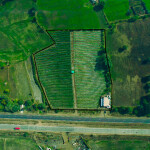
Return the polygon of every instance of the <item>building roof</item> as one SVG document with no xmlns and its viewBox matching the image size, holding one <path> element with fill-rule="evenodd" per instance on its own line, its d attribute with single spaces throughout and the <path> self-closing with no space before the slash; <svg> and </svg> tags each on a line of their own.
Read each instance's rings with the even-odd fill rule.
<svg viewBox="0 0 150 150">
<path fill-rule="evenodd" d="M 109 96 L 104 96 L 106 97 L 102 97 L 101 100 L 101 106 L 104 107 L 110 108 L 111 106 L 111 100 Z"/>
</svg>

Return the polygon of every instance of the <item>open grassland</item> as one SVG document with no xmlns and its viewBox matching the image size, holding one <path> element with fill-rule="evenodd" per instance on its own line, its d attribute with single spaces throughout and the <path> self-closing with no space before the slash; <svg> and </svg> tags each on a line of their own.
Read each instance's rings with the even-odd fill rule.
<svg viewBox="0 0 150 150">
<path fill-rule="evenodd" d="M 101 30 L 97 31 L 75 31 L 73 37 L 74 37 L 73 44 L 73 48 L 75 55 L 75 83 L 76 87 L 77 103 L 77 107 L 80 108 L 95 108 L 99 107 L 99 103 L 100 97 L 105 89 L 106 89 L 106 84 L 104 74 L 103 75 L 104 70 L 97 70 L 96 65 L 98 56 L 100 52 L 101 40 Z"/>
<path fill-rule="evenodd" d="M 95 11 L 94 13 L 93 7 L 90 2 L 89 0 L 59 0 L 59 2 L 57 4 L 55 0 L 39 0 L 37 1 L 38 7 L 38 12 L 37 17 L 40 25 L 41 25 L 47 29 L 91 29 L 100 28 L 100 25 L 98 17 L 96 13 Z"/>
<path fill-rule="evenodd" d="M 1 61 L 5 62 L 6 61 L 10 63 L 15 62 L 20 60 L 24 60 L 33 53 L 51 44 L 52 42 L 47 33 L 45 33 L 42 29 L 37 23 L 35 18 L 36 4 L 34 1 L 30 1 L 24 2 L 24 0 L 14 0 L 12 1 L 8 1 L 1 6 L 0 25 L 0 55 Z"/>
<path fill-rule="evenodd" d="M 104 0 L 105 2 L 104 12 L 106 15 L 109 21 L 121 20 L 122 19 L 127 19 L 129 18 L 126 14 L 129 9 L 129 1 L 127 0 Z"/>
<path fill-rule="evenodd" d="M 33 150 L 37 150 L 39 149 L 35 142 L 31 139 L 23 138 L 5 138 L 1 137 L 0 140 L 0 150 L 6 150 L 4 149 L 11 150 L 20 150 L 20 148 L 23 150 L 30 150 L 28 149 Z"/>
<path fill-rule="evenodd" d="M 54 46 L 35 55 L 38 71 L 39 77 L 42 84 L 46 91 L 47 96 L 53 108 L 73 108 L 73 95 L 72 88 L 71 69 L 71 65 L 70 46 L 70 32 L 64 31 L 60 31 L 52 32 L 54 31 L 50 32 L 49 32 L 51 36 L 54 40 L 56 43 Z"/>
<path fill-rule="evenodd" d="M 126 150 L 139 150 L 144 149 L 146 150 L 150 149 L 150 138 L 148 137 L 129 136 L 109 136 L 111 135 L 107 136 L 106 135 L 104 136 L 94 136 L 90 137 L 90 136 L 83 135 L 82 137 L 86 142 L 87 146 L 91 149 L 97 150 L 101 149 L 106 150 L 114 149 L 119 150 L 117 149 Z"/>
<path fill-rule="evenodd" d="M 142 0 L 146 5 L 147 10 L 150 12 L 150 1 L 148 0 Z"/>
<path fill-rule="evenodd" d="M 113 105 L 118 106 L 136 106 L 140 103 L 139 102 L 143 96 L 149 95 L 149 93 L 144 90 L 145 83 L 141 82 L 141 79 L 146 76 L 150 75 L 150 70 L 147 68 L 150 68 L 150 62 L 149 64 L 148 60 L 150 57 L 149 49 L 150 49 L 149 37 L 150 33 L 150 18 L 148 18 L 144 20 L 139 20 L 133 23 L 122 23 L 117 26 L 117 30 L 112 34 L 111 35 L 108 31 L 107 38 L 107 47 L 108 53 L 111 58 L 112 64 L 111 73 L 112 71 L 113 83 L 113 89 L 112 94 L 113 102 L 112 100 Z M 124 47 L 122 46 L 126 45 L 127 49 L 121 52 L 119 52 L 119 48 Z"/>
<path fill-rule="evenodd" d="M 0 69 L 0 95 L 4 95 L 8 96 L 13 99 L 17 99 L 26 100 L 34 99 L 39 101 L 42 102 L 41 93 L 39 89 L 35 83 L 34 79 L 33 78 L 32 68 L 31 63 L 29 58 L 27 61 L 21 62 L 5 67 L 2 69 Z M 9 89 L 9 93 L 4 93 L 4 90 L 8 89 Z"/>
</svg>

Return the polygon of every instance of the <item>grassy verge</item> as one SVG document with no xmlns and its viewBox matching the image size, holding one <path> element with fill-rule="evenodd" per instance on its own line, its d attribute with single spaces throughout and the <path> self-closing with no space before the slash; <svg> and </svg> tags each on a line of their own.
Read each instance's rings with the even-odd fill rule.
<svg viewBox="0 0 150 150">
<path fill-rule="evenodd" d="M 150 143 L 149 145 L 150 138 L 148 137 L 129 136 L 115 136 L 117 135 L 111 136 L 88 136 L 82 135 L 82 137 L 85 141 L 87 146 L 88 146 L 88 148 L 92 149 L 99 150 L 99 148 L 101 148 L 105 150 L 114 149 L 123 149 L 121 150 L 134 149 L 138 150 L 143 149 L 149 149 L 150 147 Z"/>
<path fill-rule="evenodd" d="M 149 124 L 135 123 L 106 123 L 100 122 L 102 123 L 96 122 L 77 122 L 61 121 L 56 121 L 40 120 L 31 120 L 33 119 L 29 120 L 21 119 L 22 120 L 16 119 L 0 119 L 0 124 L 15 124 L 26 125 L 26 124 L 30 125 L 53 126 L 66 126 L 83 127 L 100 128 L 120 128 L 137 129 L 150 129 L 150 128 Z"/>
</svg>

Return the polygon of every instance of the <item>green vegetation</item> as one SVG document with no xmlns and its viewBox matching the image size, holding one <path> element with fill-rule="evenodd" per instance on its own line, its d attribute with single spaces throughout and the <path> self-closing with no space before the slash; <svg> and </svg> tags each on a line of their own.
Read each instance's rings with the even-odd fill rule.
<svg viewBox="0 0 150 150">
<path fill-rule="evenodd" d="M 20 150 L 20 148 L 23 150 L 29 150 L 27 149 L 33 150 L 37 150 L 39 149 L 37 145 L 34 141 L 30 139 L 23 138 L 19 139 L 21 138 L 2 138 L 1 140 L 0 138 L 1 142 L 1 146 L 2 145 L 4 146 L 0 147 L 0 150 L 5 150 L 3 149 L 12 150 Z"/>
<path fill-rule="evenodd" d="M 141 0 L 145 3 L 146 7 L 147 11 L 148 9 L 148 14 L 150 11 L 150 1 L 148 0 Z"/>
<path fill-rule="evenodd" d="M 37 101 L 42 102 L 41 94 L 40 90 L 36 84 L 33 78 L 32 68 L 31 63 L 29 58 L 28 60 L 23 62 L 24 61 L 15 64 L 13 65 L 3 67 L 5 68 L 0 68 L 0 95 L 6 95 L 12 99 L 21 99 L 23 100 L 34 99 Z"/>
<path fill-rule="evenodd" d="M 128 19 L 129 17 L 129 16 L 125 14 L 128 12 L 129 8 L 129 1 L 127 0 L 104 0 L 105 4 L 104 9 L 104 11 L 109 21 L 113 21 L 117 20 Z"/>
<path fill-rule="evenodd" d="M 33 138 L 32 135 L 26 132 L 25 133 L 21 133 L 7 132 L 1 132 L 0 145 L 0 150 L 5 150 L 3 149 L 12 150 L 20 150 L 20 147 L 23 150 L 29 150 L 27 149 L 34 150 L 39 150 L 39 148 L 37 144 Z"/>
<path fill-rule="evenodd" d="M 5 63 L 7 62 L 12 63 L 16 63 L 17 61 L 24 60 L 33 53 L 51 44 L 52 42 L 48 35 L 37 23 L 35 17 L 36 3 L 33 1 L 28 1 L 24 4 L 24 0 L 14 0 L 12 1 L 8 1 L 2 2 L 1 12 L 0 21 L 1 19 L 0 30 L 0 44 L 1 42 L 0 50 L 0 54 L 1 62 Z"/>
<path fill-rule="evenodd" d="M 35 99 L 30 100 L 26 100 L 26 101 L 15 99 L 11 99 L 7 96 L 0 96 L 0 112 L 9 112 L 13 113 L 17 112 L 21 110 L 20 107 L 20 105 L 24 104 L 25 105 L 25 109 L 24 107 L 23 110 L 32 111 L 32 112 L 35 111 L 42 110 L 40 111 L 44 111 L 48 108 L 42 103 L 40 103 L 33 100 Z"/>
<path fill-rule="evenodd" d="M 97 16 L 95 10 L 94 12 L 93 7 L 89 0 L 70 0 L 72 1 L 66 0 L 59 0 L 59 2 L 57 4 L 55 0 L 39 0 L 37 1 L 38 7 L 38 12 L 37 17 L 39 24 L 47 29 L 95 29 L 100 28 L 99 20 Z"/>
<path fill-rule="evenodd" d="M 73 95 L 72 88 L 71 69 L 71 65 L 70 46 L 70 32 L 66 31 L 58 31 L 54 32 L 49 32 L 51 36 L 54 40 L 56 42 L 55 46 L 54 46 L 35 55 L 36 60 L 37 64 L 38 72 L 40 80 L 44 88 L 45 88 L 48 99 L 53 108 L 73 108 Z"/>
<path fill-rule="evenodd" d="M 150 147 L 149 141 L 150 141 L 149 137 L 146 138 L 146 137 L 126 136 L 109 136 L 111 135 L 107 136 L 92 136 L 92 134 L 89 138 L 89 136 L 83 136 L 83 137 L 86 142 L 86 143 L 90 149 L 99 150 L 100 148 L 104 150 L 114 149 L 129 150 L 134 150 L 149 149 Z"/>
<path fill-rule="evenodd" d="M 77 107 L 80 108 L 95 108 L 99 107 L 99 100 L 102 95 L 106 89 L 105 72 L 106 74 L 105 70 L 107 70 L 107 66 L 104 65 L 106 62 L 107 64 L 105 51 L 102 44 L 102 31 L 98 30 L 100 31 L 75 31 L 74 34 L 74 40 L 73 47 L 75 55 L 75 82 L 76 86 L 77 102 Z"/>
<path fill-rule="evenodd" d="M 50 103 L 53 108 L 74 108 L 73 103 L 74 103 L 73 99 L 73 94 L 76 94 L 77 102 L 77 108 L 99 108 L 99 101 L 100 97 L 107 92 L 110 92 L 110 78 L 106 56 L 104 45 L 104 32 L 99 30 L 91 31 L 48 31 L 56 44 L 48 49 L 38 53 L 35 55 L 38 72 L 39 77 L 43 87 L 44 87 L 47 96 Z M 74 72 L 75 78 L 75 87 L 73 87 L 72 82 L 73 77 L 71 73 L 71 61 Z M 75 93 L 73 93 L 73 88 L 75 88 Z"/>
<path fill-rule="evenodd" d="M 107 49 L 108 55 L 111 59 L 112 64 L 111 71 L 113 82 L 112 96 L 113 102 L 111 103 L 115 106 L 121 106 L 134 107 L 138 106 L 142 104 L 143 98 L 149 101 L 149 97 L 144 97 L 149 95 L 150 94 L 148 89 L 147 88 L 146 83 L 145 83 L 140 80 L 146 78 L 145 77 L 150 75 L 150 73 L 149 69 L 150 65 L 148 62 L 150 55 L 148 50 L 150 47 L 149 43 L 148 45 L 149 39 L 150 29 L 148 25 L 150 21 L 150 18 L 143 19 L 145 20 L 140 21 L 122 23 L 118 24 L 114 32 L 112 33 L 108 31 L 106 36 L 107 40 Z M 122 47 L 126 46 L 122 52 L 118 52 L 119 48 L 124 48 Z M 143 88 L 146 87 L 147 91 Z M 136 30 L 135 28 L 136 25 Z M 138 38 L 133 38 L 136 37 Z"/>
</svg>

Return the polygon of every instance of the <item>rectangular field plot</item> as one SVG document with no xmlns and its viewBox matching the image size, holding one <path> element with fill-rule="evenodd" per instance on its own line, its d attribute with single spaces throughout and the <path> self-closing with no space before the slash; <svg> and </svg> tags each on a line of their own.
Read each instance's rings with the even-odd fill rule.
<svg viewBox="0 0 150 150">
<path fill-rule="evenodd" d="M 73 49 L 75 57 L 74 61 L 75 75 L 76 96 L 77 98 L 77 108 L 95 108 L 95 109 L 99 107 L 100 95 L 101 97 L 103 93 L 106 88 L 106 83 L 105 79 L 104 70 L 96 68 L 97 63 L 97 59 L 100 52 L 101 40 L 101 30 L 95 30 L 91 31 L 74 31 L 73 36 Z M 106 55 L 104 55 L 104 59 L 106 59 Z"/>
<path fill-rule="evenodd" d="M 37 6 L 38 10 L 37 17 L 39 24 L 47 29 L 88 29 L 99 28 L 100 26 L 99 20 L 97 15 L 95 11 L 93 10 L 93 6 L 91 5 L 90 0 L 59 0 L 57 3 L 56 0 L 37 0 Z"/>
<path fill-rule="evenodd" d="M 70 32 L 64 31 L 50 31 L 49 33 L 55 42 L 56 44 L 50 48 L 39 53 L 35 55 L 38 71 L 39 77 L 42 84 L 45 89 L 48 99 L 53 108 L 73 108 L 73 96 L 72 87 L 71 70 L 71 66 L 70 47 Z"/>
<path fill-rule="evenodd" d="M 128 19 L 130 17 L 126 15 L 126 14 L 129 9 L 129 0 L 104 0 L 105 2 L 105 4 L 104 11 L 109 21 L 112 21 L 124 19 Z"/>
</svg>

